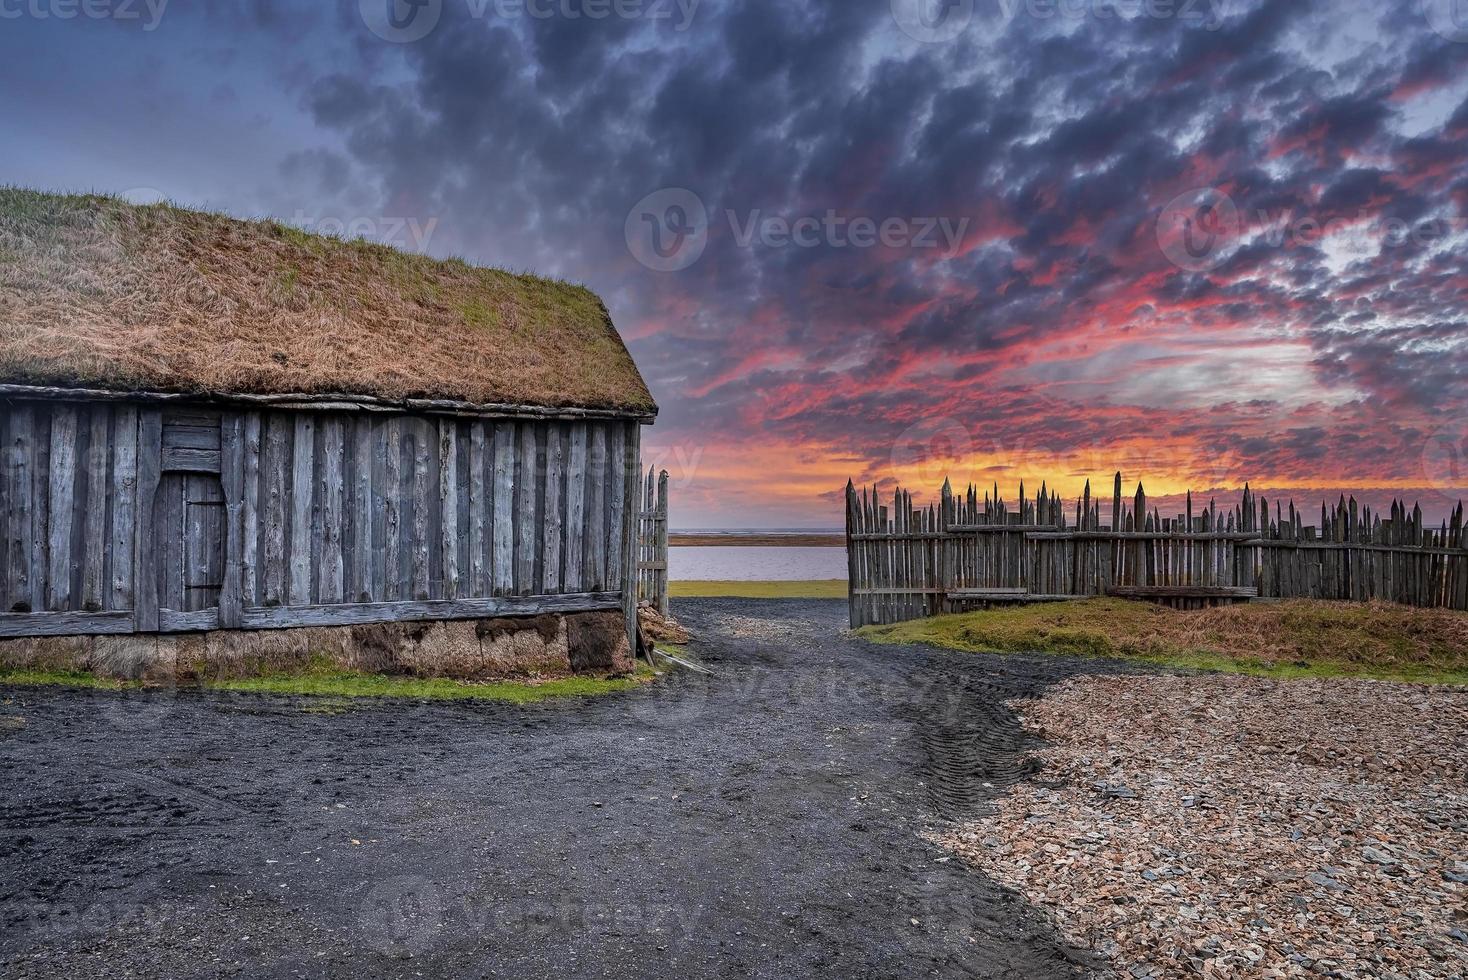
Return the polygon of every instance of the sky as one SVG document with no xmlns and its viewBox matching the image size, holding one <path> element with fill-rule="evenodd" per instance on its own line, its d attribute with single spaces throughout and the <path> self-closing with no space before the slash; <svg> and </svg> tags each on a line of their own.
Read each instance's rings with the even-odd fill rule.
<svg viewBox="0 0 1468 980">
<path fill-rule="evenodd" d="M 1165 502 L 1187 488 L 1225 500 L 1244 483 L 1310 507 L 1344 492 L 1377 506 L 1399 495 L 1441 519 L 1468 482 L 1468 0 L 130 0 L 0 0 L 0 181 L 52 190 L 101 191 L 228 212 L 586 283 L 603 297 L 662 409 L 644 441 L 646 462 L 669 469 L 677 527 L 840 527 L 845 482 L 932 497 L 945 478 L 1014 490 L 1046 480 L 1068 497 L 1119 470 Z"/>
</svg>

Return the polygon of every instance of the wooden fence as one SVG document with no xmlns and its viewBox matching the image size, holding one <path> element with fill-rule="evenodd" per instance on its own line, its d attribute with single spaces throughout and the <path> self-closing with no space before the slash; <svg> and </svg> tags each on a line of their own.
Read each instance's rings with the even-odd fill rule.
<svg viewBox="0 0 1468 980">
<path fill-rule="evenodd" d="M 1101 500 L 1092 496 L 1089 483 L 1071 513 L 1045 485 L 1029 500 L 1021 484 L 1019 502 L 1011 505 L 994 493 L 955 495 L 946 482 L 938 506 L 915 507 L 909 492 L 897 489 L 887 506 L 875 492 L 847 487 L 847 539 L 851 625 L 890 624 L 955 611 L 980 603 L 1031 602 L 1109 595 L 1155 600 L 1186 608 L 1259 598 L 1308 598 L 1364 601 L 1378 599 L 1413 605 L 1468 610 L 1468 541 L 1462 502 L 1440 527 L 1426 527 L 1420 508 L 1394 503 L 1386 515 L 1343 499 L 1332 509 L 1322 505 L 1318 524 L 1308 524 L 1292 502 L 1271 504 L 1246 488 L 1239 506 L 1223 512 L 1213 503 L 1196 511 L 1190 493 L 1183 513 L 1169 518 L 1149 506 L 1141 485 L 1132 498 L 1123 498 L 1121 474 L 1116 474 L 1109 525 L 1101 522 Z"/>
<path fill-rule="evenodd" d="M 638 526 L 638 599 L 652 602 L 665 619 L 669 614 L 669 588 L 668 565 L 669 544 L 668 527 L 668 498 L 669 474 L 665 470 L 655 477 L 655 468 L 649 468 L 644 483 Z"/>
</svg>

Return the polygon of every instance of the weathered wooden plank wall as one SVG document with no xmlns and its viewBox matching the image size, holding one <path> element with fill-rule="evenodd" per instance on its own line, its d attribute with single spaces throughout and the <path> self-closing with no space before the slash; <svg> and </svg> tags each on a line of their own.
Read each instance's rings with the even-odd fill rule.
<svg viewBox="0 0 1468 980">
<path fill-rule="evenodd" d="M 246 581 L 246 607 L 313 606 L 349 602 L 434 601 L 470 598 L 620 591 L 625 574 L 620 561 L 621 495 L 608 489 L 623 482 L 629 423 L 483 420 L 353 414 L 320 417 L 306 426 L 293 413 L 247 413 L 244 426 L 275 434 L 261 443 L 258 462 L 241 465 L 258 483 L 245 497 L 260 503 L 243 508 L 243 538 L 266 557 L 262 577 Z M 582 435 L 599 447 L 593 454 L 577 455 Z"/>
<path fill-rule="evenodd" d="M 850 620 L 854 626 L 892 623 L 954 611 L 973 601 L 1024 601 L 1104 595 L 1126 595 L 1194 605 L 1254 597 L 1389 601 L 1413 605 L 1468 610 L 1468 534 L 1462 502 L 1437 528 L 1425 525 L 1421 509 L 1396 502 L 1384 516 L 1343 497 L 1333 508 L 1322 507 L 1318 525 L 1308 525 L 1292 502 L 1270 504 L 1246 488 L 1239 506 L 1223 512 L 1213 503 L 1196 510 L 1189 494 L 1182 514 L 1168 518 L 1149 505 L 1142 487 L 1128 500 L 1119 473 L 1114 480 L 1110 523 L 1102 524 L 1102 503 L 1087 486 L 1070 522 L 1059 497 L 1043 485 L 1032 500 L 1021 487 L 1017 505 L 972 487 L 957 496 L 946 483 L 937 506 L 914 507 L 910 492 L 895 490 L 890 510 L 875 493 L 847 488 L 847 532 Z"/>
<path fill-rule="evenodd" d="M 588 608 L 619 608 L 635 577 L 636 481 L 640 423 L 629 419 L 508 419 L 334 411 L 228 410 L 15 400 L 0 405 L 0 635 L 31 635 L 45 613 L 97 614 L 96 632 L 289 625 L 292 609 L 309 610 L 312 622 L 329 621 L 333 606 L 410 603 L 403 616 L 475 608 L 483 614 L 535 606 L 534 597 L 589 595 Z M 84 614 L 66 618 L 69 631 L 91 632 Z"/>
<path fill-rule="evenodd" d="M 138 485 L 138 410 L 128 405 L 21 404 L 0 411 L 0 463 L 0 534 L 4 549 L 0 587 L 0 614 L 133 612 L 133 541 Z"/>
</svg>

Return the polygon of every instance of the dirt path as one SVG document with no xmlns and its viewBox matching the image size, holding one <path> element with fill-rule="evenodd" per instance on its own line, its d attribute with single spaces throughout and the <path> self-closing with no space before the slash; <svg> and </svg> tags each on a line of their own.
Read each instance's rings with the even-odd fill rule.
<svg viewBox="0 0 1468 980">
<path fill-rule="evenodd" d="M 1004 701 L 1088 668 L 1078 662 L 946 655 L 924 649 L 871 646 L 843 635 L 845 605 L 836 601 L 681 601 L 674 611 L 702 635 L 698 650 L 717 676 L 682 673 L 635 695 L 525 707 L 501 705 L 337 704 L 251 696 L 43 691 L 0 691 L 0 901 L 0 975 L 186 977 L 762 977 L 1071 976 L 1082 963 L 1027 906 L 919 838 L 933 824 L 967 815 L 1025 774 L 1017 758 L 1026 738 Z"/>
</svg>

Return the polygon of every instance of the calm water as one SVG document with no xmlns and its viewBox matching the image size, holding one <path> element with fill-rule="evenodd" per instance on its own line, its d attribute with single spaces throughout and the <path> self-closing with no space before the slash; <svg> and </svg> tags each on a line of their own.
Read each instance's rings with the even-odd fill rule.
<svg viewBox="0 0 1468 980">
<path fill-rule="evenodd" d="M 848 570 L 845 549 L 828 547 L 710 547 L 670 547 L 670 578 L 675 581 L 796 581 L 846 579 Z"/>
</svg>

